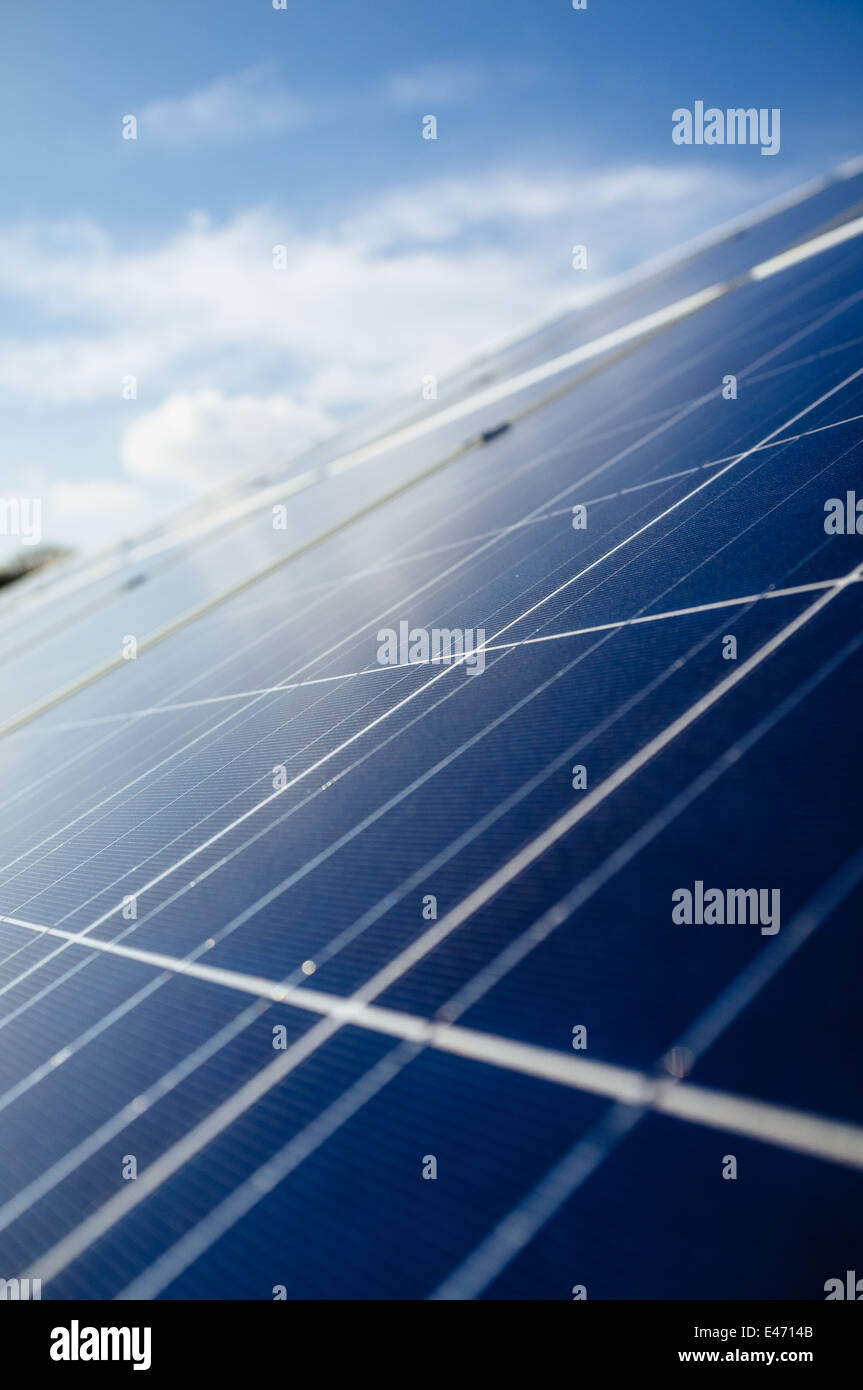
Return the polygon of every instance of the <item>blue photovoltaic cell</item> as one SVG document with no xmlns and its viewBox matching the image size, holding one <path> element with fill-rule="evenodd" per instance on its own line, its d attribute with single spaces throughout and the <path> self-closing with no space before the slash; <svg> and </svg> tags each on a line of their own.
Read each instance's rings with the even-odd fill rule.
<svg viewBox="0 0 863 1390">
<path fill-rule="evenodd" d="M 859 487 L 863 244 L 858 236 L 736 289 L 652 337 L 469 413 L 287 498 L 288 529 L 274 530 L 270 502 L 138 564 L 113 558 L 91 581 L 32 582 L 0 610 L 6 664 L 2 720 L 59 697 L 4 737 L 0 901 L 0 1242 L 4 1266 L 44 1278 L 44 1297 L 271 1298 L 276 1284 L 296 1298 L 565 1298 L 581 1282 L 597 1297 L 819 1297 L 825 1270 L 844 1269 L 859 1237 L 860 1108 L 854 999 L 860 798 L 853 757 L 861 668 L 859 537 L 826 535 L 824 502 Z M 746 269 L 854 213 L 861 176 L 845 178 L 451 380 L 439 404 L 551 357 Z M 780 889 L 781 930 L 673 924 L 671 894 L 696 882 Z M 484 632 L 484 667 L 378 663 L 380 631 L 410 625 Z M 626 1104 L 621 1080 L 673 1073 L 709 1097 L 693 1121 Z M 352 995 L 392 1013 L 341 1019 L 336 1005 Z M 102 672 L 128 633 L 142 640 L 140 657 Z M 324 462 L 360 442 L 368 423 L 313 459 Z M 486 445 L 459 446 L 505 419 L 512 426 Z M 721 1161 L 731 1152 L 747 1181 L 721 1182 Z M 399 406 L 374 418 L 384 432 L 407 418 Z M 138 1159 L 137 1184 L 120 1177 L 128 1154 Z M 738 379 L 736 400 L 719 392 L 729 372 Z M 587 1051 L 572 1050 L 577 1026 L 587 1028 Z"/>
</svg>

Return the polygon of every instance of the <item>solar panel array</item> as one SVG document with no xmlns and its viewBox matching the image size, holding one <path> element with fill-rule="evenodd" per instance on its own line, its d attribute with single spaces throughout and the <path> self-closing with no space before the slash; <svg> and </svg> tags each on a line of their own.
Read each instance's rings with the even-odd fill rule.
<svg viewBox="0 0 863 1390">
<path fill-rule="evenodd" d="M 856 919 L 863 876 L 856 743 L 862 661 L 860 537 L 825 531 L 825 503 L 859 487 L 863 408 L 860 173 L 847 174 L 455 377 L 426 417 L 404 405 L 139 545 L 17 585 L 2 597 L 0 953 L 0 1275 L 39 1278 L 52 1298 L 545 1298 L 816 1297 L 858 1249 L 863 1132 L 857 1075 Z M 697 884 L 780 890 L 780 929 L 673 922 L 672 893 Z M 468 632 L 474 661 L 379 660 L 382 631 Z"/>
</svg>

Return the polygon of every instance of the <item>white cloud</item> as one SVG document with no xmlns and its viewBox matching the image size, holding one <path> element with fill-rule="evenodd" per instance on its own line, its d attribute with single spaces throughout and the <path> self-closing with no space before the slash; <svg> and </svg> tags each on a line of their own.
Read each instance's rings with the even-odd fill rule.
<svg viewBox="0 0 863 1390">
<path fill-rule="evenodd" d="M 639 168 L 586 176 L 526 173 L 438 181 L 386 195 L 332 225 L 299 229 L 273 209 L 251 210 L 215 227 L 199 212 L 159 245 L 144 249 L 113 243 L 97 228 L 80 224 L 31 225 L 0 232 L 0 292 L 25 301 L 41 331 L 0 339 L 0 388 L 44 402 L 117 400 L 124 375 L 137 376 L 140 408 L 168 393 L 210 387 L 233 393 L 272 394 L 289 384 L 293 399 L 326 405 L 325 383 L 334 385 L 330 404 L 364 397 L 457 363 L 488 341 L 568 305 L 589 285 L 684 238 L 712 221 L 708 210 L 748 201 L 741 188 L 712 174 Z M 569 246 L 576 240 L 590 246 L 590 277 L 573 276 Z M 273 270 L 272 249 L 276 244 L 287 247 L 287 269 Z"/>
<path fill-rule="evenodd" d="M 516 63 L 462 61 L 430 63 L 390 74 L 382 88 L 383 104 L 404 109 L 421 107 L 426 110 L 463 104 L 476 99 L 492 89 L 499 95 L 504 89 L 509 93 L 534 85 L 542 79 L 542 70 L 535 65 Z"/>
<path fill-rule="evenodd" d="M 297 405 L 285 396 L 255 397 L 248 395 L 230 397 L 217 390 L 172 394 L 155 409 L 143 415 L 125 430 L 122 446 L 122 460 L 127 473 L 138 479 L 193 493 L 222 481 L 244 466 L 264 472 L 286 462 L 297 451 L 330 431 L 332 423 L 324 412 L 312 406 Z"/>
<path fill-rule="evenodd" d="M 193 91 L 149 101 L 137 112 L 139 140 L 180 147 L 276 135 L 315 122 L 330 119 L 337 113 L 355 112 L 358 105 L 371 112 L 392 107 L 403 109 L 431 103 L 444 107 L 469 101 L 490 83 L 489 71 L 479 63 L 432 64 L 390 75 L 381 86 L 364 92 L 354 92 L 349 105 L 331 95 L 326 107 L 314 104 L 279 80 L 274 63 L 265 63 L 224 75 Z M 496 80 L 523 80 L 525 75 L 521 70 L 496 72 Z"/>
<path fill-rule="evenodd" d="M 46 502 L 47 523 L 46 536 L 53 543 L 77 542 L 84 533 L 96 544 L 109 543 L 120 537 L 132 537 L 155 520 L 159 509 L 153 496 L 145 489 L 127 480 L 97 477 L 80 480 L 61 480 L 49 486 Z"/>
<path fill-rule="evenodd" d="M 408 107 L 433 101 L 443 105 L 459 103 L 470 99 L 486 84 L 488 77 L 487 71 L 477 63 L 457 63 L 429 65 L 400 73 L 394 73 L 387 80 L 385 86 L 385 99 L 396 106 Z"/>
<path fill-rule="evenodd" d="M 271 66 L 262 65 L 221 77 L 209 85 L 182 96 L 149 102 L 140 112 L 138 123 L 138 137 L 143 141 L 150 139 L 183 145 L 199 141 L 230 140 L 259 135 L 271 135 L 303 124 L 314 115 L 309 105 L 276 81 Z"/>
<path fill-rule="evenodd" d="M 350 408 L 378 402 L 394 391 L 417 389 L 425 373 L 444 374 L 492 343 L 569 307 L 600 281 L 708 227 L 771 191 L 710 170 L 636 167 L 595 172 L 525 170 L 437 180 L 377 197 L 327 225 L 299 227 L 275 207 L 248 210 L 219 226 L 197 211 L 161 242 L 143 247 L 113 242 L 100 227 L 76 222 L 0 228 L 0 294 L 13 299 L 29 331 L 0 337 L 0 393 L 11 407 L 73 406 L 93 409 L 98 431 L 116 430 L 119 486 L 135 486 L 152 507 L 172 489 L 190 495 L 216 477 L 277 464 Z M 55 504 L 97 532 L 103 524 L 105 493 L 61 492 Z M 591 271 L 581 276 L 571 269 L 570 248 L 575 241 L 589 245 Z M 129 373 L 138 379 L 138 400 L 121 403 L 121 379 Z M 278 243 L 287 247 L 287 269 L 273 270 L 272 249 Z"/>
</svg>

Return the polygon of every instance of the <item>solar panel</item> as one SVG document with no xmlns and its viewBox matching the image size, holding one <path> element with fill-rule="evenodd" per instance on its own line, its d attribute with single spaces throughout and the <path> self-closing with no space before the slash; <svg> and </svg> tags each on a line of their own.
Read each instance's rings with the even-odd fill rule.
<svg viewBox="0 0 863 1390">
<path fill-rule="evenodd" d="M 401 403 L 303 461 L 128 551 L 23 587 L 0 606 L 7 669 L 0 712 L 3 767 L 0 958 L 0 1268 L 41 1282 L 45 1299 L 554 1298 L 816 1297 L 856 1248 L 863 1153 L 852 976 L 863 864 L 854 758 L 863 556 L 854 507 L 863 414 L 860 175 L 852 171 L 454 377 L 433 415 L 415 416 Z M 829 499 L 841 501 L 842 532 L 824 529 Z"/>
</svg>

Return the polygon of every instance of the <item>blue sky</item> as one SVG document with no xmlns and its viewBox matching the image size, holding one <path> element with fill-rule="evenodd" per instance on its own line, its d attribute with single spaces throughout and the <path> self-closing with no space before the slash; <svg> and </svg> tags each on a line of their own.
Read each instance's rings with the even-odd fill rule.
<svg viewBox="0 0 863 1390">
<path fill-rule="evenodd" d="M 271 467 L 358 410 L 456 365 L 476 350 L 571 305 L 609 277 L 863 151 L 859 98 L 863 13 L 856 2 L 588 0 L 587 11 L 574 12 L 570 0 L 289 0 L 283 12 L 266 0 L 151 0 L 136 6 L 93 0 L 76 7 L 53 2 L 14 7 L 0 19 L 0 405 L 4 418 L 0 494 L 44 497 L 47 539 L 91 548 L 128 534 L 234 472 Z M 782 150 L 770 159 L 754 148 L 687 148 L 671 144 L 671 112 L 695 101 L 782 109 Z M 572 243 L 588 245 L 588 271 L 572 271 Z M 421 119 L 430 112 L 438 118 L 438 140 L 421 139 Z M 287 271 L 272 270 L 274 244 L 287 246 Z M 138 140 L 121 139 L 126 114 L 138 118 Z M 121 380 L 137 377 L 137 399 L 122 400 Z"/>
</svg>

